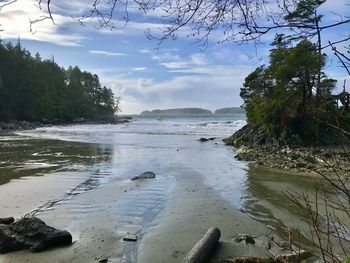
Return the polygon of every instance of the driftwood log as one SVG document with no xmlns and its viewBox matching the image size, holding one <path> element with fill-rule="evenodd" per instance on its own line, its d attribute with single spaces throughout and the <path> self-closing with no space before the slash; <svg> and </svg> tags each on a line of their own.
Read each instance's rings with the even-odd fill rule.
<svg viewBox="0 0 350 263">
<path fill-rule="evenodd" d="M 221 235 L 220 230 L 217 228 L 213 227 L 209 229 L 208 230 L 205 234 L 195 245 L 191 250 L 186 257 L 183 262 L 186 263 L 202 263 L 207 262 L 217 246 Z"/>
</svg>

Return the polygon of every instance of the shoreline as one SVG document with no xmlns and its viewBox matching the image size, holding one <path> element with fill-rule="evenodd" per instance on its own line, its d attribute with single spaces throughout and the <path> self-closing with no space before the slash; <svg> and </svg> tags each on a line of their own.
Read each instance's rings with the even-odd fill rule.
<svg viewBox="0 0 350 263">
<path fill-rule="evenodd" d="M 50 123 L 38 122 L 20 121 L 16 120 L 7 122 L 4 122 L 0 121 L 0 135 L 6 133 L 10 133 L 19 130 L 30 130 L 42 127 L 47 127 L 63 125 L 63 126 L 70 125 L 79 125 L 83 124 L 85 125 L 108 124 L 121 124 L 131 122 L 129 121 L 133 118 L 129 117 L 116 117 L 115 119 L 111 120 L 77 120 L 70 122 L 59 122 L 55 123 L 55 122 Z"/>
<path fill-rule="evenodd" d="M 323 176 L 330 173 L 334 173 L 336 171 L 341 171 L 346 173 L 350 173 L 348 156 L 346 152 L 340 152 L 343 150 L 332 148 L 306 148 L 302 147 L 298 148 L 292 148 L 284 147 L 280 149 L 269 149 L 253 147 L 247 147 L 243 146 L 235 149 L 236 153 L 235 158 L 240 161 L 246 161 L 251 163 L 255 166 L 261 166 L 276 169 L 287 172 L 306 175 L 319 175 Z"/>
<path fill-rule="evenodd" d="M 307 174 L 324 176 L 330 173 L 341 172 L 346 174 L 350 174 L 349 151 L 348 147 L 342 145 L 336 146 L 308 146 L 290 147 L 286 145 L 279 145 L 275 143 L 265 143 L 268 139 L 257 130 L 245 126 L 223 141 L 228 146 L 232 146 L 235 150 L 235 158 L 240 161 L 246 161 L 251 163 L 255 166 L 261 166 L 299 174 L 309 175 Z"/>
</svg>

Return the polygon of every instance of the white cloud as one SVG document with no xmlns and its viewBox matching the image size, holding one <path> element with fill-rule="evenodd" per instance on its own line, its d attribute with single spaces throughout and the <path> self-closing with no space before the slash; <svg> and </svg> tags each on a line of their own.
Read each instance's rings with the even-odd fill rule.
<svg viewBox="0 0 350 263">
<path fill-rule="evenodd" d="M 253 70 L 248 66 L 238 66 L 234 67 L 227 65 L 204 65 L 199 67 L 173 70 L 178 73 L 186 73 L 186 75 L 172 77 L 163 81 L 159 81 L 152 78 L 132 78 L 116 76 L 112 77 L 101 77 L 103 84 L 111 88 L 119 95 L 123 97 L 123 102 L 122 106 L 123 112 L 128 114 L 139 113 L 144 110 L 159 108 L 186 107 L 199 107 L 208 108 L 212 110 L 226 106 L 240 106 L 242 102 L 239 96 L 240 88 L 247 74 Z"/>
<path fill-rule="evenodd" d="M 112 52 L 99 50 L 89 50 L 89 53 L 94 54 L 102 55 L 107 56 L 127 56 L 127 54 L 123 53 Z"/>
<path fill-rule="evenodd" d="M 143 49 L 139 50 L 140 53 L 145 54 L 151 54 L 152 52 L 152 50 L 148 49 Z"/>
<path fill-rule="evenodd" d="M 205 65 L 209 63 L 209 62 L 205 54 L 201 53 L 195 53 L 190 56 L 190 64 L 197 65 Z"/>
<path fill-rule="evenodd" d="M 78 34 L 75 34 L 71 32 L 67 33 L 65 26 L 71 19 L 70 17 L 57 14 L 54 15 L 55 25 L 53 23 L 49 18 L 32 25 L 32 32 L 30 32 L 30 22 L 47 16 L 47 14 L 44 9 L 40 9 L 37 5 L 37 1 L 33 0 L 19 0 L 6 6 L 1 10 L 0 21 L 1 29 L 4 30 L 0 33 L 1 39 L 15 39 L 19 37 L 22 39 L 34 40 L 52 43 L 57 45 L 68 46 L 81 46 L 83 42 L 86 38 Z"/>
<path fill-rule="evenodd" d="M 147 70 L 147 67 L 136 67 L 132 69 L 135 71 L 143 71 Z"/>
</svg>

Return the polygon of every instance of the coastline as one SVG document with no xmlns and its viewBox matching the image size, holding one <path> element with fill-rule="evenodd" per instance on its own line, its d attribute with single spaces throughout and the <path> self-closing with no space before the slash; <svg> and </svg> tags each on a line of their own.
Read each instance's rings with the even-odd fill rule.
<svg viewBox="0 0 350 263">
<path fill-rule="evenodd" d="M 279 145 L 275 143 L 266 144 L 262 143 L 267 141 L 259 131 L 250 129 L 246 126 L 224 140 L 225 144 L 235 148 L 235 158 L 240 161 L 247 161 L 256 166 L 260 166 L 277 169 L 288 172 L 307 175 L 319 175 L 323 176 L 336 171 L 350 174 L 349 152 L 346 147 L 338 146 L 339 147 L 331 146 L 308 146 L 290 147 L 286 145 Z"/>
<path fill-rule="evenodd" d="M 117 117 L 113 119 L 99 120 L 91 120 L 81 119 L 75 120 L 71 122 L 38 122 L 20 121 L 16 120 L 7 122 L 1 122 L 0 120 L 0 135 L 5 133 L 16 132 L 14 131 L 30 130 L 42 127 L 48 127 L 56 125 L 76 125 L 83 124 L 87 125 L 106 124 L 121 124 L 131 122 L 129 121 L 133 118 L 129 117 Z"/>
</svg>

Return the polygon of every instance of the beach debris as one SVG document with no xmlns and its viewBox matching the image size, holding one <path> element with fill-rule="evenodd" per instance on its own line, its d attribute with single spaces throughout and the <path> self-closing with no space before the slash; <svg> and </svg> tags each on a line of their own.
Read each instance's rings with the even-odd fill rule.
<svg viewBox="0 0 350 263">
<path fill-rule="evenodd" d="M 4 224 L 7 225 L 13 223 L 15 221 L 14 217 L 9 217 L 5 218 L 0 218 L 0 224 Z"/>
<path fill-rule="evenodd" d="M 215 137 L 207 138 L 203 138 L 203 137 L 199 139 L 200 142 L 204 142 L 208 141 L 215 140 Z"/>
<path fill-rule="evenodd" d="M 156 177 L 155 173 L 154 173 L 150 171 L 145 171 L 147 172 L 144 172 L 141 174 L 137 176 L 132 177 L 131 180 L 147 179 L 155 178 Z"/>
<path fill-rule="evenodd" d="M 123 241 L 134 242 L 138 241 L 137 240 L 137 236 L 133 234 L 130 234 L 126 235 L 123 239 Z"/>
<path fill-rule="evenodd" d="M 243 241 L 245 241 L 246 244 L 255 244 L 255 242 L 254 237 L 251 236 L 247 234 L 238 234 L 234 239 L 235 241 L 239 243 Z"/>
<path fill-rule="evenodd" d="M 0 224 L 0 253 L 5 253 L 24 249 L 28 249 L 32 252 L 39 252 L 49 248 L 54 247 L 68 245 L 72 244 L 72 235 L 67 231 L 62 230 L 58 230 L 52 227 L 47 225 L 40 219 L 36 217 L 26 217 L 18 220 L 8 225 Z"/>
<path fill-rule="evenodd" d="M 198 263 L 207 262 L 209 258 L 215 250 L 217 248 L 221 233 L 219 229 L 215 227 L 211 227 L 213 228 L 209 228 L 202 238 L 200 239 L 190 251 L 186 257 L 183 262 L 186 263 Z"/>
</svg>

